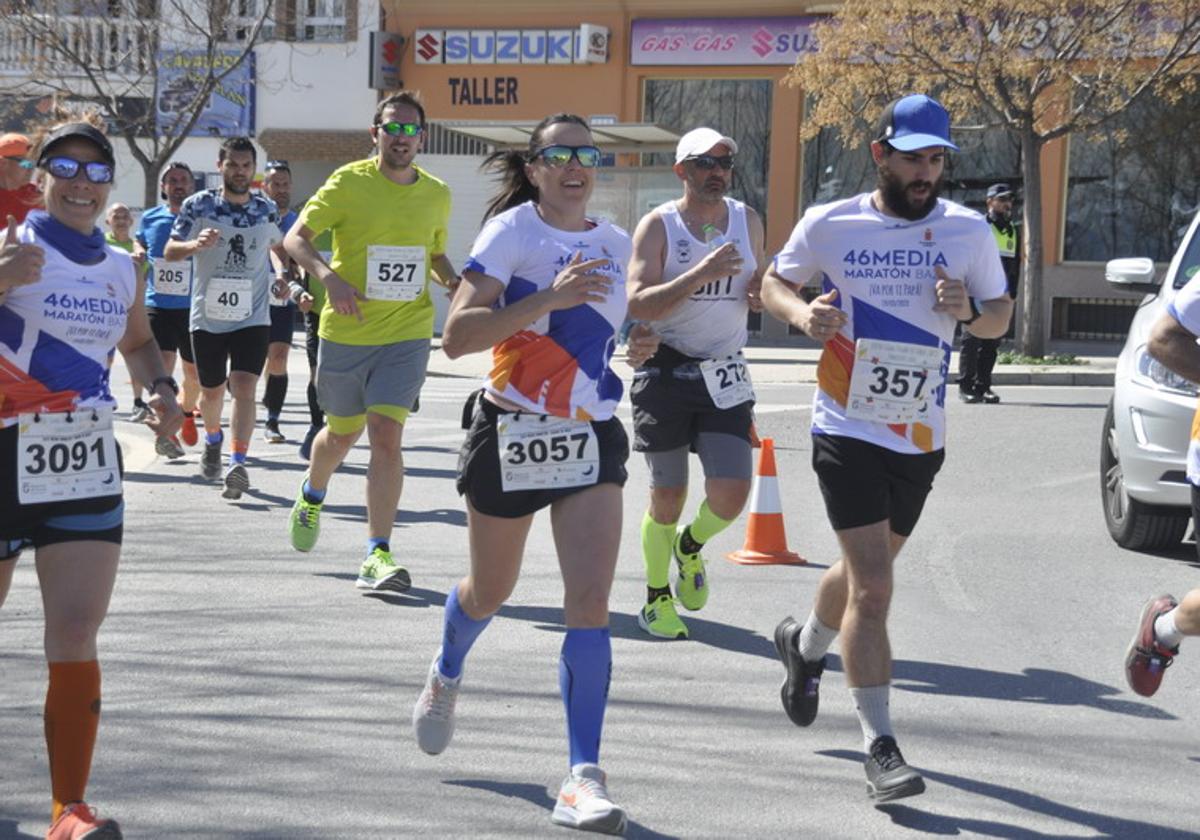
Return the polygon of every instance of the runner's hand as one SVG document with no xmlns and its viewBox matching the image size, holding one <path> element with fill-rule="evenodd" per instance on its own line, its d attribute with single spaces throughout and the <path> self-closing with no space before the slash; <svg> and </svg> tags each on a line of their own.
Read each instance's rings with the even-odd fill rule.
<svg viewBox="0 0 1200 840">
<path fill-rule="evenodd" d="M 195 246 L 197 250 L 204 250 L 215 246 L 219 243 L 220 237 L 220 232 L 214 228 L 205 228 L 200 232 L 195 241 Z"/>
<path fill-rule="evenodd" d="M 797 326 L 814 339 L 823 343 L 832 339 L 847 321 L 846 313 L 834 305 L 838 297 L 838 291 L 835 289 L 814 299 L 810 304 L 806 316 Z"/>
<path fill-rule="evenodd" d="M 764 305 L 761 296 L 762 280 L 761 275 L 755 278 L 752 278 L 747 287 L 747 299 L 750 311 L 757 313 L 764 311 Z"/>
<path fill-rule="evenodd" d="M 303 292 L 300 296 L 297 302 L 299 309 L 306 314 L 310 312 L 313 306 L 314 300 L 313 296 L 306 292 Z"/>
<path fill-rule="evenodd" d="M 638 368 L 647 360 L 656 353 L 661 341 L 661 336 L 646 324 L 638 323 L 633 326 L 629 333 L 626 350 L 626 361 L 631 367 Z"/>
<path fill-rule="evenodd" d="M 554 279 L 550 288 L 555 304 L 552 309 L 566 309 L 586 303 L 602 303 L 611 291 L 612 280 L 608 275 L 598 273 L 598 269 L 609 263 L 609 259 L 605 258 L 583 261 L 582 252 L 577 252 L 571 261 Z"/>
<path fill-rule="evenodd" d="M 9 214 L 7 228 L 0 246 L 0 291 L 37 282 L 40 278 L 45 261 L 44 251 L 40 246 L 30 243 L 20 243 L 18 239 L 16 219 Z"/>
<path fill-rule="evenodd" d="M 290 286 L 287 280 L 283 278 L 276 277 L 272 284 L 271 291 L 272 295 L 278 300 L 284 300 L 288 298 L 290 291 Z"/>
<path fill-rule="evenodd" d="M 173 394 L 163 395 L 156 392 L 150 394 L 146 402 L 151 412 L 145 422 L 157 437 L 169 437 L 175 434 L 180 428 L 184 419 L 182 410 Z"/>
<path fill-rule="evenodd" d="M 696 289 L 709 282 L 737 274 L 742 270 L 744 262 L 742 255 L 738 251 L 734 243 L 727 242 L 706 255 L 696 266 L 696 281 L 694 285 Z"/>
<path fill-rule="evenodd" d="M 934 312 L 946 312 L 952 314 L 959 320 L 966 320 L 972 316 L 969 298 L 965 286 L 961 280 L 951 278 L 941 266 L 936 266 L 935 271 L 938 278 L 935 288 L 937 302 L 933 308 Z"/>
<path fill-rule="evenodd" d="M 359 300 L 365 301 L 367 299 L 362 292 L 335 274 L 331 274 L 323 281 L 326 286 L 331 307 L 338 314 L 355 316 L 359 322 L 365 321 L 358 304 Z"/>
</svg>

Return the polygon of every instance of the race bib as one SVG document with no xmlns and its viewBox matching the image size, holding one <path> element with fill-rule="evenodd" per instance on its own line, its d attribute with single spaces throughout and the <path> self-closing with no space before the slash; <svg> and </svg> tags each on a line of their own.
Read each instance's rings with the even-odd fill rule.
<svg viewBox="0 0 1200 840">
<path fill-rule="evenodd" d="M 720 360 L 706 360 L 700 363 L 699 368 L 703 376 L 706 387 L 715 406 L 719 409 L 727 409 L 755 399 L 752 383 L 744 357 L 740 353 Z"/>
<path fill-rule="evenodd" d="M 18 422 L 18 480 L 19 502 L 28 504 L 119 495 L 122 489 L 116 443 L 112 428 L 112 409 L 86 409 L 73 413 L 29 414 L 21 415 Z"/>
<path fill-rule="evenodd" d="M 849 418 L 892 424 L 907 424 L 927 415 L 943 382 L 942 369 L 944 354 L 941 348 L 875 339 L 859 339 L 856 343 L 846 414 Z"/>
<path fill-rule="evenodd" d="M 191 295 L 193 263 L 189 260 L 170 262 L 160 259 L 153 262 L 153 280 L 155 292 L 159 294 L 186 296 Z"/>
<path fill-rule="evenodd" d="M 366 288 L 368 299 L 387 301 L 412 301 L 417 299 L 424 290 L 426 281 L 425 256 L 427 250 L 422 246 L 387 246 L 373 245 L 368 247 L 367 281 Z"/>
<path fill-rule="evenodd" d="M 589 486 L 597 483 L 599 466 L 598 442 L 591 422 L 526 414 L 501 415 L 497 421 L 497 432 L 503 492 L 527 490 Z"/>
<path fill-rule="evenodd" d="M 252 278 L 237 278 L 215 277 L 209 280 L 205 297 L 205 316 L 215 321 L 238 322 L 248 319 L 253 312 L 253 295 Z"/>
</svg>

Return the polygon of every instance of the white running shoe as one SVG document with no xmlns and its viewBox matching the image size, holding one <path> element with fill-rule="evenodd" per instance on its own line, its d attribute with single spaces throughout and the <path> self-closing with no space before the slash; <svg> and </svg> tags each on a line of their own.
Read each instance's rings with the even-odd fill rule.
<svg viewBox="0 0 1200 840">
<path fill-rule="evenodd" d="M 250 487 L 248 472 L 245 466 L 239 463 L 231 463 L 228 468 L 224 478 L 224 489 L 222 493 L 222 498 L 233 500 L 239 499 Z"/>
<path fill-rule="evenodd" d="M 451 741 L 455 726 L 454 713 L 462 677 L 451 679 L 441 674 L 438 666 L 440 652 L 432 662 L 426 684 L 413 709 L 413 727 L 420 749 L 430 755 L 437 755 L 444 751 Z"/>
<path fill-rule="evenodd" d="M 600 767 L 594 764 L 580 763 L 571 768 L 571 773 L 562 784 L 551 819 L 553 823 L 582 830 L 613 835 L 623 835 L 626 829 L 627 821 L 625 810 L 611 801 L 606 785 L 606 775 Z"/>
</svg>

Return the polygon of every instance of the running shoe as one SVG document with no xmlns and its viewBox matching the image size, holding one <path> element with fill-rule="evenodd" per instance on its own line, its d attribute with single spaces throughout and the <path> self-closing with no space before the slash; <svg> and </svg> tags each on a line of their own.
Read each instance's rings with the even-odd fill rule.
<svg viewBox="0 0 1200 840">
<path fill-rule="evenodd" d="M 394 562 L 391 552 L 377 546 L 368 554 L 361 567 L 356 584 L 357 588 L 375 591 L 384 591 L 405 592 L 411 587 L 411 579 L 408 571 Z"/>
<path fill-rule="evenodd" d="M 123 835 L 116 821 L 98 818 L 96 810 L 83 802 L 76 802 L 68 805 L 50 827 L 46 836 L 47 840 L 112 840 L 122 840 Z"/>
<path fill-rule="evenodd" d="M 680 543 L 685 528 L 681 528 L 677 532 L 673 547 L 674 554 L 678 570 L 678 578 L 676 584 L 676 595 L 685 608 L 691 611 L 698 611 L 704 607 L 708 599 L 709 591 L 704 560 L 700 553 L 688 554 L 683 552 Z"/>
<path fill-rule="evenodd" d="M 158 436 L 155 442 L 155 450 L 158 455 L 171 460 L 181 458 L 186 453 L 175 436 L 168 437 Z"/>
<path fill-rule="evenodd" d="M 219 441 L 215 443 L 205 443 L 204 449 L 201 460 L 201 472 L 204 478 L 211 480 L 215 480 L 221 476 L 222 462 L 221 451 L 223 442 Z"/>
<path fill-rule="evenodd" d="M 1125 661 L 1125 671 L 1127 683 L 1133 691 L 1142 696 L 1152 697 L 1159 688 L 1165 671 L 1172 663 L 1179 648 L 1168 649 L 1155 639 L 1154 624 L 1157 618 L 1177 606 L 1177 601 L 1168 593 L 1149 599 L 1143 606 L 1136 631 L 1127 649 Z"/>
<path fill-rule="evenodd" d="M 263 436 L 268 443 L 278 444 L 286 441 L 286 437 L 281 431 L 277 420 L 267 420 L 264 425 Z"/>
<path fill-rule="evenodd" d="M 320 528 L 320 514 L 323 503 L 313 503 L 306 500 L 303 491 L 304 483 L 308 480 L 306 476 L 292 509 L 289 520 L 289 531 L 292 547 L 298 551 L 307 552 L 312 550 L 318 539 Z"/>
<path fill-rule="evenodd" d="M 819 685 L 826 663 L 826 656 L 814 663 L 806 662 L 799 653 L 798 640 L 803 625 L 788 616 L 777 625 L 774 635 L 775 646 L 785 666 L 787 674 L 780 690 L 782 704 L 788 716 L 795 725 L 805 727 L 811 725 L 817 716 L 819 704 Z"/>
<path fill-rule="evenodd" d="M 689 635 L 688 629 L 683 621 L 679 617 L 672 598 L 666 594 L 658 596 L 653 602 L 645 604 L 638 615 L 638 624 L 646 632 L 652 636 L 667 639 L 687 639 Z"/>
<path fill-rule="evenodd" d="M 997 404 L 1001 402 L 1001 397 L 989 388 L 986 388 L 980 395 L 982 402 L 986 404 Z"/>
<path fill-rule="evenodd" d="M 960 387 L 959 392 L 959 399 L 963 402 L 969 404 L 979 404 L 984 400 L 980 393 Z"/>
<path fill-rule="evenodd" d="M 619 836 L 625 832 L 627 819 L 624 809 L 612 802 L 606 786 L 606 773 L 596 764 L 581 763 L 572 767 L 570 774 L 564 781 L 560 789 L 551 819 L 553 823 L 582 830 Z"/>
<path fill-rule="evenodd" d="M 925 789 L 925 783 L 920 774 L 906 763 L 893 736 L 880 736 L 872 742 L 865 764 L 867 780 L 867 791 L 870 798 L 879 803 L 886 802 L 923 793 Z"/>
<path fill-rule="evenodd" d="M 129 415 L 129 421 L 133 423 L 144 423 L 150 415 L 150 410 L 149 406 L 143 403 L 136 404 Z"/>
<path fill-rule="evenodd" d="M 302 460 L 306 461 L 310 461 L 311 457 L 311 452 L 314 441 L 322 426 L 310 426 L 299 448 L 299 455 Z"/>
<path fill-rule="evenodd" d="M 462 676 L 452 679 L 442 675 L 438 667 L 440 652 L 432 662 L 425 686 L 414 706 L 412 718 L 414 732 L 420 749 L 430 755 L 437 755 L 443 752 L 451 741 L 455 726 L 454 712 L 457 698 L 461 685 Z"/>
<path fill-rule="evenodd" d="M 222 498 L 233 500 L 239 499 L 250 487 L 248 472 L 245 466 L 240 463 L 231 463 L 224 476 L 224 489 L 222 493 Z"/>
<path fill-rule="evenodd" d="M 188 413 L 185 417 L 182 424 L 179 435 L 183 443 L 189 446 L 195 446 L 198 442 L 199 438 L 195 415 Z"/>
</svg>

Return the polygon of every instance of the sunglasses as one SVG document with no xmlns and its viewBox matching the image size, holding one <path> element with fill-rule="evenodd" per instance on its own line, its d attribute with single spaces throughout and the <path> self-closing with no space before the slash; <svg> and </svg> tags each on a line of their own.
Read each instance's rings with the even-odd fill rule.
<svg viewBox="0 0 1200 840">
<path fill-rule="evenodd" d="M 82 168 L 85 173 L 87 180 L 96 184 L 104 184 L 113 182 L 114 170 L 113 166 L 105 162 L 95 161 L 85 163 L 68 157 L 52 157 L 45 161 L 43 169 L 56 178 L 67 180 L 75 178 Z"/>
<path fill-rule="evenodd" d="M 598 147 L 591 145 L 576 146 L 558 145 L 551 145 L 542 148 L 532 153 L 531 160 L 539 158 L 549 166 L 555 168 L 561 168 L 567 166 L 574 157 L 583 168 L 594 168 L 599 166 L 602 153 Z"/>
<path fill-rule="evenodd" d="M 402 123 L 395 121 L 390 121 L 385 123 L 377 124 L 385 133 L 391 136 L 402 136 L 413 137 L 422 133 L 423 129 L 421 125 L 416 123 Z"/>
<path fill-rule="evenodd" d="M 719 166 L 723 170 L 728 171 L 732 169 L 734 165 L 734 157 L 731 155 L 726 155 L 719 157 L 708 155 L 699 155 L 692 157 L 686 158 L 686 161 L 694 164 L 696 168 L 703 170 L 712 170 Z"/>
<path fill-rule="evenodd" d="M 5 156 L 5 159 L 17 163 L 20 168 L 26 170 L 32 170 L 35 166 L 34 162 L 22 157 L 14 156 Z"/>
</svg>

